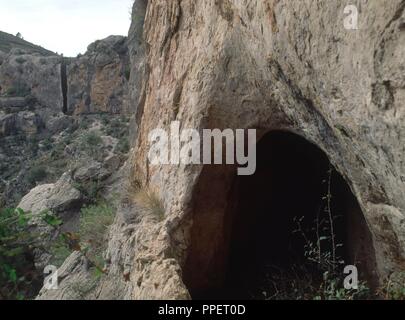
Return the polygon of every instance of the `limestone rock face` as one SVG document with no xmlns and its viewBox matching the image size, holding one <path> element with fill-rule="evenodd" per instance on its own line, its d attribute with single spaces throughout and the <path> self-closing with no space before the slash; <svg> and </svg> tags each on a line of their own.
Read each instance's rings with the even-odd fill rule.
<svg viewBox="0 0 405 320">
<path fill-rule="evenodd" d="M 276 130 L 290 131 L 300 135 L 321 148 L 348 183 L 359 203 L 373 236 L 373 245 L 376 251 L 377 269 L 380 276 L 405 269 L 405 201 L 403 195 L 405 188 L 405 118 L 404 95 L 405 33 L 402 24 L 405 6 L 403 0 L 355 1 L 359 11 L 359 30 L 344 29 L 344 2 L 327 2 L 319 0 L 221 1 L 161 1 L 149 2 L 146 17 L 144 34 L 148 49 L 147 59 L 148 75 L 143 91 L 144 99 L 141 105 L 140 126 L 133 160 L 133 179 L 155 187 L 158 191 L 166 209 L 166 218 L 153 240 L 135 252 L 135 260 L 146 256 L 148 263 L 137 265 L 130 278 L 134 285 L 133 298 L 173 298 L 182 289 L 187 290 L 181 283 L 181 268 L 187 256 L 189 227 L 193 222 L 193 215 L 203 214 L 192 206 L 195 188 L 203 171 L 203 166 L 149 166 L 148 161 L 148 134 L 155 128 L 169 129 L 170 121 L 179 120 L 183 128 L 239 128 L 258 128 L 265 132 Z M 138 227 L 155 231 L 156 226 L 145 223 Z M 221 241 L 219 231 L 210 238 L 211 242 Z M 229 178 L 228 173 L 219 179 L 223 181 Z M 161 268 L 174 263 L 178 267 Z M 214 189 L 216 179 L 209 183 Z M 171 280 L 177 285 L 168 286 Z"/>
<path fill-rule="evenodd" d="M 127 91 L 127 85 L 130 75 L 128 52 L 126 38 L 119 36 L 111 36 L 103 40 L 97 41 L 89 46 L 86 54 L 70 61 L 67 67 L 67 112 L 70 114 L 93 113 L 119 113 L 124 112 L 124 107 Z"/>
<path fill-rule="evenodd" d="M 0 51 L 0 107 L 23 107 L 23 99 L 28 96 L 43 107 L 58 112 L 63 112 L 73 115 L 85 113 L 111 113 L 116 114 L 127 113 L 129 106 L 127 100 L 128 82 L 132 77 L 132 83 L 140 88 L 140 78 L 137 74 L 138 68 L 130 69 L 127 38 L 122 36 L 111 36 L 105 39 L 90 44 L 86 53 L 75 58 L 64 58 L 55 54 L 43 53 L 15 48 L 6 52 Z M 138 48 L 138 44 L 131 44 L 132 56 L 144 56 L 133 52 Z M 132 70 L 134 73 L 131 78 Z"/>
<path fill-rule="evenodd" d="M 3 137 L 13 135 L 20 133 L 30 136 L 37 134 L 44 126 L 43 122 L 40 116 L 33 112 L 27 111 L 24 111 L 16 113 L 8 114 L 0 113 L 0 137 Z"/>
<path fill-rule="evenodd" d="M 146 79 L 148 76 L 148 68 L 145 60 L 146 52 L 146 43 L 143 38 L 144 24 L 148 0 L 135 0 L 133 5 L 132 14 L 132 20 L 128 36 L 128 44 L 130 63 L 130 68 L 131 72 L 128 87 L 129 88 L 128 92 L 127 109 L 132 116 L 132 122 L 130 135 L 132 140 L 135 141 L 138 130 L 138 121 L 142 112 L 142 107 L 139 108 L 142 104 L 146 91 L 142 88 L 147 83 Z"/>
<path fill-rule="evenodd" d="M 207 129 L 238 129 L 257 128 L 259 136 L 275 130 L 293 132 L 319 147 L 348 184 L 360 207 L 372 235 L 369 245 L 374 250 L 378 279 L 405 270 L 405 160 L 405 119 L 404 94 L 405 32 L 403 27 L 405 4 L 400 0 L 356 1 L 359 13 L 359 28 L 355 30 L 344 29 L 345 5 L 342 1 L 302 0 L 273 0 L 169 1 L 159 0 L 151 2 L 137 0 L 134 5 L 140 8 L 147 6 L 143 34 L 146 50 L 145 73 L 140 94 L 135 91 L 140 88 L 130 86 L 130 96 L 139 97 L 134 125 L 136 132 L 132 156 L 130 182 L 155 191 L 165 210 L 165 217 L 158 221 L 148 212 L 140 212 L 136 203 L 130 205 L 118 215 L 112 227 L 107 255 L 110 273 L 95 298 L 107 298 L 99 292 L 114 292 L 114 297 L 130 299 L 187 299 L 191 297 L 184 278 L 184 267 L 191 252 L 192 227 L 197 221 L 201 221 L 201 238 L 206 242 L 200 254 L 201 259 L 192 272 L 204 275 L 215 258 L 222 253 L 216 245 L 224 239 L 224 214 L 233 174 L 233 169 L 207 169 L 203 166 L 149 165 L 149 131 L 158 128 L 169 130 L 171 121 L 180 120 L 182 128 Z M 130 28 L 129 48 L 137 37 L 136 28 Z M 46 292 L 42 297 L 52 298 L 56 293 Z M 196 200 L 199 196 L 206 202 L 201 207 Z"/>
<path fill-rule="evenodd" d="M 24 52 L 19 49 L 13 49 L 3 58 L 3 62 L 0 66 L 0 95 L 5 95 L 19 97 L 31 96 L 35 99 L 44 107 L 50 108 L 56 111 L 62 111 L 63 101 L 62 97 L 61 76 L 61 58 L 58 56 L 44 56 L 38 53 L 34 53 Z"/>
</svg>

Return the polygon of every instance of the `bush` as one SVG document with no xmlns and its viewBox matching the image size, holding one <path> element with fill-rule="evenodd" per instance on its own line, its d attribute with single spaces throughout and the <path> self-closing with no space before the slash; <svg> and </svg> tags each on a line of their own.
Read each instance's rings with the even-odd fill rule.
<svg viewBox="0 0 405 320">
<path fill-rule="evenodd" d="M 42 145 L 45 151 L 46 149 L 47 151 L 52 149 L 53 145 L 53 142 L 51 138 L 48 138 L 42 141 Z"/>
<path fill-rule="evenodd" d="M 125 70 L 124 74 L 127 81 L 129 81 L 131 73 L 131 71 L 130 67 L 127 67 Z"/>
<path fill-rule="evenodd" d="M 100 146 L 98 145 L 102 144 L 102 140 L 99 134 L 93 131 L 88 133 L 84 136 L 84 141 L 87 145 L 92 146 Z"/>
<path fill-rule="evenodd" d="M 92 279 L 78 280 L 73 282 L 68 285 L 68 291 L 67 291 L 70 296 L 70 299 L 75 300 L 79 299 L 80 300 L 86 300 L 91 293 L 95 290 L 99 282 L 99 276 L 98 278 L 97 276 Z"/>
<path fill-rule="evenodd" d="M 83 135 L 80 140 L 79 145 L 80 149 L 92 155 L 95 153 L 100 152 L 100 147 L 102 146 L 103 142 L 103 141 L 99 133 L 95 131 L 91 131 Z"/>
<path fill-rule="evenodd" d="M 17 57 L 15 61 L 19 64 L 22 64 L 26 62 L 26 59 L 25 59 L 21 57 L 18 57 L 18 59 Z"/>
<path fill-rule="evenodd" d="M 93 273 L 98 277 L 104 274 L 104 267 L 103 252 L 106 247 L 108 227 L 114 222 L 115 210 L 110 206 L 102 201 L 94 205 L 86 206 L 81 209 L 79 228 L 78 233 L 66 232 L 62 232 L 58 238 L 53 244 L 49 251 L 52 254 L 51 263 L 59 267 L 63 264 L 66 259 L 75 251 L 79 252 L 88 260 L 90 269 L 95 272 Z M 61 232 L 62 221 L 58 218 L 45 212 L 43 216 L 43 220 L 59 232 Z"/>
<path fill-rule="evenodd" d="M 385 282 L 385 286 L 384 286 L 378 290 L 380 292 L 378 292 L 380 296 L 387 300 L 405 300 L 405 272 L 401 272 L 398 274 L 394 274 L 389 277 Z"/>
<path fill-rule="evenodd" d="M 35 111 L 35 106 L 38 102 L 36 97 L 31 94 L 28 94 L 26 97 L 26 103 L 28 107 L 29 110 L 31 111 Z"/>
<path fill-rule="evenodd" d="M 63 236 L 59 236 L 53 243 L 50 252 L 52 256 L 50 263 L 58 268 L 61 267 L 65 260 L 71 255 L 72 251 L 67 244 L 65 239 Z"/>
<path fill-rule="evenodd" d="M 101 266 L 103 263 L 102 254 L 106 244 L 106 237 L 109 226 L 114 222 L 115 211 L 112 207 L 105 203 L 97 203 L 99 204 L 84 207 L 81 211 L 79 233 L 80 242 L 83 250 L 85 250 L 87 258 L 96 265 Z"/>
<path fill-rule="evenodd" d="M 332 169 L 330 169 L 326 180 L 327 188 L 326 194 L 322 198 L 322 202 L 316 219 L 309 224 L 304 217 L 295 216 L 294 221 L 297 227 L 291 237 L 302 239 L 302 248 L 304 255 L 297 261 L 287 266 L 267 265 L 263 273 L 259 275 L 259 282 L 262 287 L 258 290 L 253 286 L 252 290 L 257 290 L 254 294 L 253 298 L 259 298 L 279 300 L 351 300 L 373 298 L 372 294 L 365 282 L 359 282 L 356 290 L 352 289 L 348 290 L 344 288 L 344 281 L 345 277 L 343 270 L 345 265 L 343 245 L 337 239 L 335 231 L 335 224 L 339 217 L 332 210 L 331 202 L 332 196 L 330 187 L 331 183 Z M 294 257 L 294 252 L 289 253 Z"/>
<path fill-rule="evenodd" d="M 109 135 L 118 139 L 128 136 L 128 130 L 127 125 L 126 123 L 121 121 L 118 119 L 114 119 L 110 121 L 110 125 L 108 127 L 107 125 L 106 131 L 107 135 Z"/>
<path fill-rule="evenodd" d="M 110 120 L 109 117 L 111 116 L 107 114 L 102 114 L 101 117 L 101 121 L 104 126 L 107 126 L 109 124 Z"/>
<path fill-rule="evenodd" d="M 73 183 L 73 186 L 81 192 L 86 197 L 88 202 L 94 203 L 98 201 L 99 195 L 100 190 L 103 188 L 103 184 L 97 180 L 96 181 L 92 180 L 88 181 L 86 181 L 78 183 L 78 182 Z"/>
<path fill-rule="evenodd" d="M 15 81 L 11 87 L 7 90 L 6 91 L 6 96 L 13 97 L 17 96 L 18 97 L 25 97 L 29 95 L 30 95 L 31 91 L 29 87 L 24 83 L 20 81 Z"/>
<path fill-rule="evenodd" d="M 35 273 L 35 268 L 31 251 L 37 237 L 26 230 L 31 216 L 20 209 L 2 209 L 0 213 L 0 300 L 7 299 L 17 299 L 21 300 L 34 295 L 36 290 L 40 284 L 38 277 Z"/>
<path fill-rule="evenodd" d="M 119 153 L 126 154 L 128 153 L 130 149 L 130 145 L 128 139 L 129 138 L 123 138 L 121 139 L 120 139 L 115 149 L 115 151 Z"/>
<path fill-rule="evenodd" d="M 30 184 L 34 184 L 40 182 L 41 182 L 46 179 L 47 175 L 48 174 L 46 169 L 42 166 L 38 166 L 31 169 L 28 173 L 27 180 Z"/>
<path fill-rule="evenodd" d="M 9 97 L 14 96 L 18 95 L 17 94 L 17 91 L 15 87 L 11 87 L 9 88 L 5 91 L 5 95 Z M 8 111 L 7 113 L 9 113 Z"/>
</svg>

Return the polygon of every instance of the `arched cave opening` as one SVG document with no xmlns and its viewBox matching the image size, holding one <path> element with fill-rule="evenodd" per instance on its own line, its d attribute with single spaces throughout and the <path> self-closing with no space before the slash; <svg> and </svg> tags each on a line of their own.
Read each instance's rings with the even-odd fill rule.
<svg viewBox="0 0 405 320">
<path fill-rule="evenodd" d="M 323 286 L 325 272 L 343 274 L 343 266 L 355 264 L 358 268 L 360 280 L 373 286 L 376 279 L 375 270 L 375 255 L 372 242 L 372 237 L 359 205 L 347 183 L 333 167 L 323 151 L 300 136 L 286 132 L 270 132 L 259 141 L 257 148 L 257 170 L 253 176 L 236 176 L 234 169 L 226 166 L 206 166 L 195 189 L 193 225 L 191 231 L 191 241 L 183 271 L 184 281 L 194 299 L 231 299 L 308 298 L 305 287 Z M 295 290 L 294 297 L 288 295 Z"/>
</svg>

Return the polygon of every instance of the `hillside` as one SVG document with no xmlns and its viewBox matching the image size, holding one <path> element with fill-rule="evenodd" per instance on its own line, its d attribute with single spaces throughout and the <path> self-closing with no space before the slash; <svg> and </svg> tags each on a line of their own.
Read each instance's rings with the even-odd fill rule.
<svg viewBox="0 0 405 320">
<path fill-rule="evenodd" d="M 47 56 L 51 55 L 55 55 L 55 53 L 51 51 L 45 49 L 41 47 L 31 43 L 13 35 L 0 31 L 0 51 L 6 52 L 7 53 L 13 48 L 19 48 L 23 50 L 27 50 L 27 51 L 40 53 Z"/>
</svg>

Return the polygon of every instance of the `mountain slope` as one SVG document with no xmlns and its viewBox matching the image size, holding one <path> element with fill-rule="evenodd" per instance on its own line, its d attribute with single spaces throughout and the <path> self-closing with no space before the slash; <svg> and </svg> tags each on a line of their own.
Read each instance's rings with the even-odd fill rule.
<svg viewBox="0 0 405 320">
<path fill-rule="evenodd" d="M 51 51 L 47 50 L 39 46 L 33 44 L 20 38 L 10 34 L 0 31 L 0 51 L 6 52 L 6 53 L 10 52 L 10 50 L 14 48 L 18 48 L 26 51 L 35 52 L 45 55 L 54 55 L 56 54 Z"/>
</svg>

